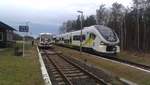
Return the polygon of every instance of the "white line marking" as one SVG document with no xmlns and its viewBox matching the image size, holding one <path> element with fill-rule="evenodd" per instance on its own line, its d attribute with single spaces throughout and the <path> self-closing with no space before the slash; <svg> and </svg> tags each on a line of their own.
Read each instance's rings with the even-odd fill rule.
<svg viewBox="0 0 150 85">
<path fill-rule="evenodd" d="M 132 85 L 139 85 L 135 83 L 125 79 L 124 78 L 120 78 L 121 81 L 127 84 Z"/>
<path fill-rule="evenodd" d="M 39 61 L 41 65 L 42 76 L 44 80 L 45 84 L 46 85 L 52 85 L 51 80 L 50 82 L 50 78 L 47 71 L 43 60 L 40 52 L 38 48 L 38 47 L 37 45 L 37 49 L 39 57 Z"/>
<path fill-rule="evenodd" d="M 97 58 L 98 58 L 102 59 L 116 63 L 117 63 L 131 67 L 139 70 L 144 71 L 148 73 L 150 73 L 150 70 L 142 69 L 142 68 L 131 65 L 117 61 L 105 58 L 99 56 L 93 55 Z"/>
</svg>

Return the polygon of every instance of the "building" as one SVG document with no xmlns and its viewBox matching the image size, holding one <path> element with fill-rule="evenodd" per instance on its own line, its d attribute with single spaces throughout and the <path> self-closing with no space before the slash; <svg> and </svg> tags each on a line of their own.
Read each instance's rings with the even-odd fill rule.
<svg viewBox="0 0 150 85">
<path fill-rule="evenodd" d="M 17 31 L 15 29 L 8 25 L 0 21 L 0 47 L 5 47 L 12 46 L 14 43 L 13 37 L 14 35 L 14 31 Z"/>
</svg>

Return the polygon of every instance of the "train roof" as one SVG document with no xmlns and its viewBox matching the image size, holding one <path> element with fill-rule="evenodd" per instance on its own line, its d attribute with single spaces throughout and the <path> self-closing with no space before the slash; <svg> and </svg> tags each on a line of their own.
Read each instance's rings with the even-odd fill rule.
<svg viewBox="0 0 150 85">
<path fill-rule="evenodd" d="M 94 29 L 92 28 L 99 29 L 103 29 L 101 30 L 106 29 L 112 29 L 108 27 L 103 25 L 91 25 L 93 26 L 85 27 L 84 26 L 83 31 L 90 31 Z M 57 35 L 57 37 L 63 36 L 71 33 L 75 34 L 73 33 L 77 33 L 81 32 L 81 30 L 77 30 L 77 31 L 68 32 L 66 33 Z"/>
<path fill-rule="evenodd" d="M 52 35 L 52 33 L 40 33 L 40 35 L 46 35 L 44 34 L 48 35 Z"/>
</svg>

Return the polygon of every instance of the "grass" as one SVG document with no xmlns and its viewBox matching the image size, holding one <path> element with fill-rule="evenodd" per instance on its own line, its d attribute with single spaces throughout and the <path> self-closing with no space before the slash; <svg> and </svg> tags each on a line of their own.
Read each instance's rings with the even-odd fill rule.
<svg viewBox="0 0 150 85">
<path fill-rule="evenodd" d="M 76 59 L 82 61 L 84 61 L 86 58 L 87 62 L 87 63 L 91 64 L 98 67 L 98 68 L 103 69 L 112 74 L 112 75 L 116 75 L 117 76 L 122 77 L 136 83 L 140 85 L 150 85 L 150 74 L 136 69 L 120 64 L 114 63 L 103 59 L 97 58 L 94 57 L 94 55 L 86 54 L 88 53 L 83 53 L 83 55 L 82 55 L 77 51 L 66 48 L 56 46 L 56 49 L 63 52 L 63 54 L 71 56 Z"/>
<path fill-rule="evenodd" d="M 14 56 L 14 51 L 13 53 L 14 49 L 12 48 L 7 48 L 3 50 L 5 51 L 0 51 L 0 85 L 44 85 L 44 84 L 41 73 L 40 68 L 40 64 L 39 64 L 37 55 L 36 48 L 31 46 L 30 44 L 25 45 L 27 46 L 26 51 L 29 55 L 25 56 L 26 57 L 18 56 Z M 21 47 L 21 43 L 17 44 L 17 46 Z"/>
<path fill-rule="evenodd" d="M 149 65 L 150 67 L 150 54 L 146 53 L 133 52 L 123 51 L 124 52 L 120 52 L 117 56 L 118 58 L 131 61 L 142 64 Z"/>
</svg>

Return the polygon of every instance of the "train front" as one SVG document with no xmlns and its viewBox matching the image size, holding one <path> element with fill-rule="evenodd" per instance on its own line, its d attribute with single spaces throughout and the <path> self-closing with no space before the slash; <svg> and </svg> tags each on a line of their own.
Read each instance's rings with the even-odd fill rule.
<svg viewBox="0 0 150 85">
<path fill-rule="evenodd" d="M 119 43 L 120 42 L 118 37 L 116 33 L 111 29 L 107 27 L 100 25 L 96 25 L 95 27 L 97 30 L 100 37 L 98 38 L 101 40 L 98 40 L 98 46 L 95 48 L 102 53 L 111 54 L 115 54 L 119 52 L 120 52 L 120 46 L 118 45 Z"/>
<path fill-rule="evenodd" d="M 41 33 L 40 36 L 40 47 L 44 48 L 48 48 L 52 46 L 52 34 L 48 33 Z"/>
</svg>

